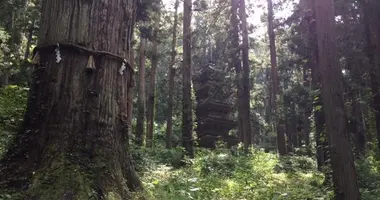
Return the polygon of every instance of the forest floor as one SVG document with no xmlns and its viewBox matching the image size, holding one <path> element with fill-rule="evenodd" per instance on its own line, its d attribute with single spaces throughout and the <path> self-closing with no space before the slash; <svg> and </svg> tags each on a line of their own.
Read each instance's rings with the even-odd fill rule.
<svg viewBox="0 0 380 200">
<path fill-rule="evenodd" d="M 305 156 L 302 150 L 296 151 L 297 155 L 278 157 L 277 153 L 254 149 L 247 155 L 239 148 L 234 151 L 222 148 L 211 150 L 196 148 L 196 154 L 194 159 L 183 158 L 184 152 L 182 148 L 166 149 L 164 145 L 164 131 L 156 131 L 155 136 L 155 145 L 154 149 L 139 148 L 131 144 L 130 148 L 136 168 L 143 183 L 146 192 L 147 200 L 286 200 L 330 200 L 333 194 L 329 181 L 325 181 L 325 176 L 318 171 L 314 156 Z M 28 92 L 25 88 L 15 87 L 9 87 L 0 91 L 0 149 L 0 159 L 8 147 L 13 136 L 22 121 Z M 380 194 L 380 153 L 371 150 L 365 158 L 358 159 L 356 163 L 362 200 L 379 200 Z M 0 194 L 0 199 L 11 199 L 8 194 Z"/>
<path fill-rule="evenodd" d="M 144 160 L 138 161 L 137 166 L 146 166 L 139 169 L 143 183 L 151 199 L 180 200 L 190 199 L 209 200 L 229 200 L 234 199 L 259 200 L 290 199 L 295 200 L 320 199 L 330 199 L 333 190 L 323 184 L 324 180 L 324 176 L 317 171 L 315 161 L 310 158 L 303 156 L 298 156 L 286 157 L 279 159 L 277 155 L 258 150 L 252 150 L 252 154 L 247 156 L 238 154 L 225 149 L 210 150 L 198 149 L 195 159 L 186 159 L 185 166 L 179 167 L 180 150 L 164 150 L 156 151 L 145 150 Z"/>
<path fill-rule="evenodd" d="M 252 150 L 250 155 L 245 155 L 222 148 L 214 150 L 197 149 L 196 157 L 192 159 L 185 159 L 186 164 L 181 166 L 181 149 L 166 150 L 162 148 L 157 148 L 153 150 L 140 150 L 135 154 L 136 166 L 139 172 L 149 199 L 166 200 L 230 200 L 234 199 L 239 200 L 324 200 L 331 199 L 333 194 L 332 188 L 325 181 L 324 175 L 317 170 L 316 163 L 312 158 L 304 156 L 285 156 L 280 159 L 275 153 L 267 153 L 261 150 Z M 362 199 L 373 200 L 378 199 L 380 192 L 379 186 L 380 182 L 380 163 L 370 157 L 358 165 Z"/>
</svg>

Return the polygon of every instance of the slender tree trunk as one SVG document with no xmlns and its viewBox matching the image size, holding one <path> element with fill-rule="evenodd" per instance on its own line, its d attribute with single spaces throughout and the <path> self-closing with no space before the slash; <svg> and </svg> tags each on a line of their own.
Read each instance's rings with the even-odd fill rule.
<svg viewBox="0 0 380 200">
<path fill-rule="evenodd" d="M 168 96 L 168 102 L 167 107 L 168 105 L 167 118 L 166 139 L 166 148 L 170 149 L 171 147 L 172 149 L 172 142 L 173 122 L 173 104 L 174 88 L 174 84 L 175 70 L 174 66 L 176 57 L 177 31 L 178 21 L 178 12 L 179 0 L 176 0 L 175 4 L 175 8 L 174 21 L 172 36 L 173 34 L 172 41 L 171 58 L 169 66 L 169 74 L 168 89 L 169 87 Z"/>
<path fill-rule="evenodd" d="M 250 79 L 249 56 L 249 46 L 248 39 L 247 18 L 245 0 L 240 0 L 239 14 L 241 22 L 242 36 L 242 59 L 243 65 L 242 88 L 242 114 L 243 118 L 241 122 L 242 122 L 243 133 L 244 137 L 244 149 L 247 154 L 250 144 L 252 135 L 251 131 L 250 108 Z"/>
<path fill-rule="evenodd" d="M 157 20 L 155 20 L 155 24 L 152 42 L 153 42 L 152 53 L 151 61 L 152 65 L 151 66 L 150 87 L 148 93 L 147 117 L 147 131 L 146 146 L 149 147 L 153 147 L 153 138 L 154 126 L 155 106 L 156 84 L 156 79 L 158 60 L 158 54 L 157 50 L 158 46 L 158 34 L 160 27 L 159 28 L 160 18 L 160 13 L 157 13 Z"/>
<path fill-rule="evenodd" d="M 275 36 L 273 22 L 274 19 L 273 14 L 273 9 L 272 0 L 268 0 L 268 32 L 270 44 L 271 69 L 272 87 L 272 100 L 271 104 L 274 120 L 276 124 L 275 127 L 276 127 L 277 137 L 277 146 L 279 154 L 279 155 L 283 155 L 287 154 L 285 135 L 283 131 L 284 129 L 282 128 L 283 124 L 279 122 L 281 121 L 280 113 L 277 110 L 277 97 L 279 93 L 280 86 L 279 85 L 279 80 L 277 70 L 277 59 L 275 41 Z"/>
<path fill-rule="evenodd" d="M 310 139 L 311 125 L 310 121 L 310 117 L 312 113 L 312 99 L 310 99 L 310 97 L 309 93 L 306 93 L 304 96 L 304 110 L 303 129 L 303 138 L 305 142 L 306 150 L 307 154 L 310 155 L 311 155 Z M 303 82 L 304 80 L 304 87 L 307 88 L 308 92 L 311 88 L 311 84 L 309 80 L 309 70 L 308 65 L 305 65 L 303 69 L 303 73 L 304 77 Z"/>
<path fill-rule="evenodd" d="M 34 22 L 31 28 L 30 26 L 28 33 L 27 40 L 27 41 L 25 49 L 24 60 L 28 60 L 30 56 L 30 49 L 33 37 L 34 32 L 33 28 L 34 26 Z"/>
<path fill-rule="evenodd" d="M 144 39 L 141 33 L 140 42 L 140 53 L 139 62 L 139 81 L 138 102 L 138 110 L 136 128 L 136 143 L 140 146 L 142 146 L 144 141 L 144 136 L 145 116 L 145 65 L 145 49 L 146 39 Z"/>
<path fill-rule="evenodd" d="M 132 48 L 128 45 L 133 27 L 133 12 L 126 12 L 124 8 L 135 9 L 135 1 L 71 1 L 52 0 L 43 2 L 42 11 L 42 18 L 39 35 L 39 46 L 37 50 L 40 56 L 40 62 L 35 67 L 33 81 L 30 91 L 24 122 L 24 129 L 17 136 L 14 144 L 0 164 L 0 178 L 2 186 L 27 190 L 25 199 L 131 199 L 131 191 L 136 190 L 141 184 L 134 170 L 129 152 L 126 114 L 128 113 L 126 102 L 127 96 L 130 90 L 128 84 L 133 74 L 128 63 L 123 63 L 123 58 L 127 58 L 128 52 Z M 108 52 L 120 56 L 115 56 L 105 53 L 98 54 L 94 51 Z"/>
<path fill-rule="evenodd" d="M 354 127 L 353 128 L 353 135 L 354 133 L 353 140 L 355 145 L 355 149 L 356 155 L 357 155 L 359 159 L 361 156 L 365 156 L 366 150 L 366 140 L 367 142 L 366 135 L 366 130 L 363 112 L 363 109 L 360 100 L 361 99 L 359 90 L 357 89 L 353 89 L 354 91 L 354 95 L 352 103 L 352 123 Z"/>
<path fill-rule="evenodd" d="M 241 82 L 242 78 L 240 52 L 241 51 L 239 45 L 239 22 L 237 16 L 238 16 L 239 0 L 231 0 L 231 16 L 230 20 L 231 28 L 230 34 L 231 40 L 230 46 L 231 44 L 231 53 L 230 57 L 232 61 L 231 62 L 232 67 L 235 69 L 236 75 L 235 82 L 236 80 L 237 96 L 237 100 L 236 104 L 238 108 L 238 137 L 240 142 L 244 142 L 244 133 L 242 125 L 243 125 L 242 120 L 243 122 L 243 113 L 242 109 L 243 105 L 242 94 L 242 84 Z"/>
<path fill-rule="evenodd" d="M 309 10 L 310 12 L 306 12 L 306 16 L 305 20 L 307 21 L 308 25 L 306 32 L 307 32 L 308 58 L 308 65 L 310 66 L 312 79 L 312 89 L 320 93 L 321 87 L 321 71 L 318 67 L 318 51 L 317 36 L 315 18 L 315 0 L 305 0 L 305 11 Z M 327 138 L 325 134 L 325 120 L 323 108 L 322 98 L 320 94 L 316 94 L 318 95 L 312 97 L 313 101 L 314 114 L 313 112 L 315 127 L 316 153 L 317 160 L 318 170 L 322 172 L 324 167 L 327 163 L 327 149 L 328 147 Z"/>
<path fill-rule="evenodd" d="M 183 146 L 190 157 L 194 157 L 193 146 L 193 140 L 192 136 L 193 132 L 193 110 L 191 94 L 191 86 L 192 88 L 191 79 L 191 29 L 190 24 L 191 26 L 191 20 L 192 0 L 184 0 L 184 4 L 183 31 L 183 98 L 182 102 L 183 106 L 182 115 L 183 119 L 182 120 L 182 134 Z"/>
<path fill-rule="evenodd" d="M 323 103 L 326 120 L 326 124 L 330 149 L 331 161 L 333 173 L 333 180 L 335 188 L 335 198 L 338 200 L 359 200 L 360 198 L 357 181 L 357 177 L 352 150 L 348 138 L 347 123 L 344 111 L 344 106 L 342 82 L 342 73 L 338 61 L 337 52 L 335 24 L 334 4 L 333 0 L 319 0 L 315 2 L 318 45 L 319 65 L 322 73 L 322 89 Z"/>
</svg>

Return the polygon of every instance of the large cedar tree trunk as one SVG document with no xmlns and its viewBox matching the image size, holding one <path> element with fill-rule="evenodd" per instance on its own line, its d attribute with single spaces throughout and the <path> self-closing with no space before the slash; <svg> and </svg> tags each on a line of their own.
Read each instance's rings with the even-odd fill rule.
<svg viewBox="0 0 380 200">
<path fill-rule="evenodd" d="M 239 10 L 239 14 L 241 22 L 242 36 L 242 61 L 243 65 L 242 86 L 242 110 L 241 108 L 242 115 L 242 126 L 241 126 L 243 130 L 242 134 L 244 137 L 244 147 L 246 154 L 248 151 L 248 149 L 251 143 L 251 139 L 252 135 L 251 131 L 250 104 L 250 79 L 249 56 L 249 44 L 248 39 L 247 18 L 245 0 L 240 0 Z"/>
<path fill-rule="evenodd" d="M 184 7 L 183 28 L 183 97 L 182 104 L 183 108 L 182 113 L 182 138 L 183 146 L 190 157 L 194 157 L 193 146 L 193 140 L 192 136 L 193 130 L 193 111 L 191 90 L 192 86 L 191 80 L 191 26 L 191 20 L 192 0 L 184 0 Z"/>
<path fill-rule="evenodd" d="M 279 85 L 279 81 L 277 69 L 277 61 L 275 41 L 275 35 L 273 22 L 274 18 L 273 13 L 273 9 L 272 0 L 268 0 L 268 32 L 270 44 L 270 48 L 271 68 L 272 92 L 272 100 L 271 104 L 273 116 L 275 120 L 276 126 L 275 124 L 277 135 L 277 146 L 279 154 L 279 155 L 283 155 L 287 154 L 286 143 L 283 125 L 281 122 L 279 114 L 280 114 L 277 110 L 277 96 L 279 92 L 280 87 Z"/>
<path fill-rule="evenodd" d="M 321 71 L 322 79 L 322 89 L 323 103 L 326 121 L 326 125 L 330 150 L 331 160 L 333 175 L 333 179 L 335 190 L 335 199 L 340 200 L 359 200 L 360 198 L 357 181 L 357 176 L 354 161 L 354 157 L 349 140 L 347 128 L 347 124 L 344 107 L 342 79 L 343 79 L 341 69 L 339 65 L 337 54 L 337 42 L 335 26 L 334 4 L 333 0 L 319 0 L 315 2 L 317 34 L 318 42 L 318 63 Z"/>
<path fill-rule="evenodd" d="M 169 87 L 168 96 L 168 100 L 167 104 L 168 108 L 167 113 L 167 119 L 166 138 L 166 148 L 172 148 L 172 143 L 173 123 L 173 102 L 174 90 L 174 86 L 175 68 L 174 67 L 176 56 L 177 32 L 178 20 L 178 12 L 179 0 L 176 0 L 175 5 L 174 26 L 173 24 L 172 41 L 171 58 L 169 66 L 169 74 L 168 89 Z"/>
<path fill-rule="evenodd" d="M 135 1 L 119 1 L 115 0 L 101 1 L 73 1 L 52 0 L 43 2 L 42 11 L 42 18 L 39 35 L 39 44 L 41 48 L 37 50 L 40 57 L 39 64 L 35 65 L 33 80 L 29 96 L 23 131 L 18 134 L 15 143 L 1 163 L 0 179 L 3 185 L 13 188 L 27 189 L 27 199 L 131 199 L 131 191 L 140 187 L 141 185 L 132 165 L 128 144 L 127 119 L 127 95 L 131 89 L 130 82 L 133 75 L 130 65 L 126 64 L 126 69 L 122 70 L 122 58 L 129 60 L 129 43 L 134 24 L 134 17 Z M 106 53 L 96 53 L 85 50 L 80 51 L 78 46 L 92 50 L 109 52 L 121 57 L 110 56 Z M 61 43 L 59 50 L 61 59 L 58 63 L 55 50 L 57 43 Z M 91 54 L 94 59 L 94 65 L 88 63 Z M 63 45 L 68 42 L 77 46 Z M 89 66 L 96 67 L 87 70 Z"/>
<path fill-rule="evenodd" d="M 145 116 L 145 65 L 145 48 L 146 40 L 143 36 L 143 33 L 141 33 L 140 40 L 140 44 L 139 65 L 139 80 L 138 101 L 138 111 L 137 116 L 136 131 L 135 136 L 136 134 L 136 141 L 137 145 L 142 146 L 144 141 L 144 136 Z"/>
</svg>

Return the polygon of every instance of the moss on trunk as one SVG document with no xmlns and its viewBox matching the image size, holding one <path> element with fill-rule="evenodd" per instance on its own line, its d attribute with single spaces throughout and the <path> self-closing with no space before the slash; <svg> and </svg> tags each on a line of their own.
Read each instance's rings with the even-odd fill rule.
<svg viewBox="0 0 380 200">
<path fill-rule="evenodd" d="M 16 191 L 20 191 L 30 199 L 48 200 L 53 199 L 113 199 L 131 199 L 131 192 L 141 189 L 141 184 L 133 168 L 128 148 L 128 94 L 131 90 L 131 84 L 133 73 L 128 63 L 124 63 L 127 67 L 123 70 L 121 58 L 129 61 L 134 20 L 135 1 L 119 1 L 115 0 L 95 1 L 70 1 L 52 0 L 43 2 L 42 17 L 39 38 L 39 45 L 53 45 L 52 48 L 38 48 L 39 63 L 34 66 L 33 81 L 30 91 L 23 129 L 17 136 L 14 144 L 0 164 L 0 189 L 9 188 Z M 88 65 L 90 57 L 94 58 L 92 68 L 89 72 Z M 57 43 L 69 43 L 77 47 L 62 45 L 58 47 Z M 119 55 L 120 59 L 114 56 L 106 56 L 112 54 Z M 93 53 L 101 51 L 110 53 Z M 93 51 L 83 50 L 84 47 Z"/>
</svg>

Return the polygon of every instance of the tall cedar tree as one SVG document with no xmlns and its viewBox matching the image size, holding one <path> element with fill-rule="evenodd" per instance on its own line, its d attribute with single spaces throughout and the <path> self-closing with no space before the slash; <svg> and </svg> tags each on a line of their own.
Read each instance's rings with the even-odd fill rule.
<svg viewBox="0 0 380 200">
<path fill-rule="evenodd" d="M 237 102 L 236 102 L 238 109 L 238 126 L 239 140 L 240 142 L 244 142 L 244 131 L 242 126 L 243 124 L 242 122 L 244 117 L 243 116 L 243 111 L 242 113 L 243 108 L 242 91 L 242 81 L 241 76 L 242 78 L 241 71 L 241 61 L 240 57 L 241 53 L 239 42 L 239 25 L 238 16 L 239 0 L 231 0 L 231 11 L 230 26 L 231 24 L 230 34 L 231 40 L 230 38 L 231 54 L 230 56 L 231 60 L 231 66 L 235 69 L 236 75 L 236 84 L 235 82 L 237 89 Z"/>
<path fill-rule="evenodd" d="M 153 139 L 154 123 L 155 107 L 156 79 L 158 60 L 158 54 L 157 50 L 158 46 L 158 34 L 160 27 L 159 28 L 160 18 L 160 10 L 158 10 L 155 17 L 155 24 L 153 32 L 152 43 L 153 43 L 151 59 L 152 66 L 151 69 L 150 84 L 148 93 L 147 112 L 147 123 L 146 142 L 146 146 L 148 147 L 152 147 L 153 145 Z"/>
<path fill-rule="evenodd" d="M 173 122 L 173 106 L 174 86 L 175 69 L 174 67 L 176 56 L 177 33 L 178 19 L 178 12 L 179 0 L 176 0 L 175 4 L 174 23 L 172 33 L 172 40 L 171 59 L 169 65 L 169 74 L 168 89 L 169 89 L 168 93 L 168 97 L 167 108 L 168 106 L 167 115 L 167 119 L 166 138 L 166 148 L 172 148 L 172 142 Z"/>
<path fill-rule="evenodd" d="M 316 28 L 315 17 L 315 5 L 314 0 L 305 0 L 299 3 L 301 4 L 303 3 L 302 7 L 305 13 L 304 19 L 306 23 L 306 33 L 308 53 L 308 57 L 307 64 L 311 70 L 312 83 L 312 89 L 316 91 L 320 91 L 321 87 L 321 71 L 318 67 L 318 49 Z M 317 156 L 317 160 L 318 170 L 322 171 L 323 167 L 326 163 L 327 159 L 327 146 L 326 137 L 324 133 L 325 119 L 323 109 L 322 97 L 319 92 L 313 99 L 316 99 L 313 101 L 314 113 L 315 136 Z"/>
<path fill-rule="evenodd" d="M 248 32 L 247 25 L 247 16 L 246 11 L 245 0 L 240 0 L 239 10 L 239 14 L 241 22 L 242 36 L 242 61 L 243 65 L 242 86 L 242 114 L 243 118 L 241 123 L 242 123 L 243 132 L 244 138 L 244 147 L 246 154 L 248 151 L 248 149 L 251 143 L 252 134 L 251 131 L 250 108 L 250 83 L 249 52 Z"/>
<path fill-rule="evenodd" d="M 347 123 L 345 115 L 343 95 L 342 74 L 337 55 L 337 44 L 334 7 L 334 3 L 333 0 L 320 0 L 315 1 L 316 19 L 319 65 L 322 77 L 322 89 L 323 103 L 326 121 L 328 140 L 330 147 L 331 160 L 336 199 L 339 200 L 360 200 L 360 194 L 358 189 L 356 169 L 355 170 L 354 158 L 350 143 L 348 138 Z"/>
<path fill-rule="evenodd" d="M 138 111 L 137 116 L 136 131 L 135 136 L 136 134 L 136 141 L 137 145 L 142 146 L 144 141 L 144 136 L 145 116 L 145 49 L 146 41 L 145 36 L 141 31 L 140 36 L 140 43 L 139 64 L 139 80 L 138 101 Z"/>
<path fill-rule="evenodd" d="M 371 0 L 365 1 L 360 1 L 363 11 L 365 27 L 366 41 L 368 46 L 366 54 L 367 54 L 368 60 L 371 67 L 369 72 L 370 76 L 370 82 L 372 94 L 373 109 L 374 109 L 376 125 L 376 131 L 378 143 L 378 147 L 380 150 L 380 91 L 379 87 L 380 81 L 379 82 L 380 66 L 380 58 L 379 54 L 380 50 L 380 30 L 379 26 L 380 20 L 380 3 L 375 0 Z"/>
<path fill-rule="evenodd" d="M 130 42 L 134 24 L 134 11 L 136 7 L 136 1 L 121 1 L 115 0 L 101 1 L 73 1 L 51 0 L 42 2 L 42 17 L 39 35 L 39 64 L 35 65 L 34 76 L 29 95 L 27 109 L 24 120 L 24 129 L 17 136 L 14 144 L 1 162 L 0 171 L 2 186 L 28 189 L 26 199 L 108 199 L 112 198 L 121 199 L 131 199 L 131 191 L 139 188 L 141 184 L 134 170 L 129 152 L 127 126 L 127 95 L 131 89 L 130 84 L 132 73 L 129 65 L 122 71 L 122 57 L 129 60 Z M 79 48 L 86 48 L 98 51 L 103 51 L 118 55 L 120 59 L 104 54 L 99 55 L 91 51 L 83 51 Z M 74 45 L 64 45 L 65 42 Z M 58 48 L 57 42 L 61 44 Z M 90 59 L 92 54 L 94 60 Z M 87 71 L 88 66 L 91 70 Z"/>
<path fill-rule="evenodd" d="M 183 28 L 183 98 L 182 102 L 183 106 L 182 115 L 182 138 L 183 146 L 186 151 L 188 156 L 192 157 L 194 156 L 193 147 L 193 140 L 192 136 L 193 130 L 193 113 L 191 93 L 191 50 L 191 30 L 190 26 L 191 24 L 191 20 L 192 0 L 184 0 L 184 5 Z"/>
<path fill-rule="evenodd" d="M 277 132 L 277 143 L 278 151 L 280 155 L 284 155 L 287 153 L 285 136 L 284 133 L 284 128 L 283 130 L 282 125 L 280 122 L 280 116 L 277 115 L 281 114 L 277 111 L 277 97 L 280 88 L 278 75 L 277 68 L 277 60 L 275 40 L 274 23 L 273 11 L 273 7 L 272 0 L 268 0 L 268 31 L 270 46 L 271 69 L 272 91 L 271 105 L 273 114 L 275 119 Z"/>
</svg>

